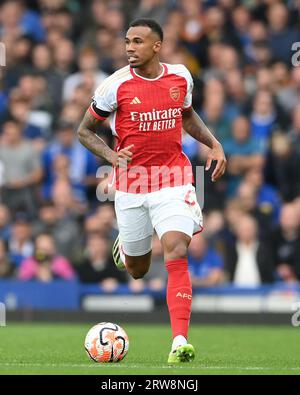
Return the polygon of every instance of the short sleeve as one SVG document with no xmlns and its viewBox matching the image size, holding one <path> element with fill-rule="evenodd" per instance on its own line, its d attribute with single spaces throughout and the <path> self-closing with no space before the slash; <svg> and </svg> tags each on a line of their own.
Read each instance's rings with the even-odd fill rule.
<svg viewBox="0 0 300 395">
<path fill-rule="evenodd" d="M 185 73 L 184 73 L 187 83 L 187 92 L 185 98 L 184 97 L 183 109 L 189 109 L 192 105 L 192 94 L 194 85 L 192 76 L 188 69 L 185 66 Z"/>
<path fill-rule="evenodd" d="M 108 77 L 95 91 L 92 102 L 89 108 L 90 113 L 96 118 L 100 120 L 104 120 L 113 112 L 117 109 L 116 89 L 109 79 Z"/>
</svg>

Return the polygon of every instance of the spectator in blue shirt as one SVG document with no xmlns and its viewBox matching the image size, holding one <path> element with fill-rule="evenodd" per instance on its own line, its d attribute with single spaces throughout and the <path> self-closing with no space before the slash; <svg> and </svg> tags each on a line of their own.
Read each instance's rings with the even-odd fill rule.
<svg viewBox="0 0 300 395">
<path fill-rule="evenodd" d="M 11 237 L 8 243 L 8 248 L 9 258 L 12 263 L 18 268 L 22 261 L 32 255 L 34 247 L 32 240 L 32 231 L 31 220 L 29 216 L 24 212 L 18 212 L 12 227 Z"/>
<path fill-rule="evenodd" d="M 276 189 L 270 184 L 266 184 L 264 180 L 263 169 L 259 167 L 254 167 L 249 169 L 245 176 L 245 181 L 249 183 L 254 186 L 256 193 L 256 204 L 258 208 L 261 212 L 268 213 L 271 215 L 273 224 L 278 224 L 280 211 L 281 207 L 281 200 L 279 195 Z"/>
<path fill-rule="evenodd" d="M 1 18 L 0 36 L 4 36 L 8 35 L 13 36 L 27 35 L 31 37 L 34 41 L 43 41 L 45 38 L 45 32 L 42 23 L 41 23 L 39 14 L 31 10 L 27 10 L 22 2 L 15 0 L 8 0 L 10 1 L 5 1 L 1 8 L 0 12 Z"/>
<path fill-rule="evenodd" d="M 21 35 L 26 35 L 30 36 L 33 40 L 38 41 L 43 41 L 45 38 L 45 31 L 43 26 L 41 22 L 39 14 L 33 11 L 27 10 L 22 2 L 15 0 L 5 1 L 1 8 L 0 13 L 2 17 L 1 19 L 0 36 L 6 36 L 11 35 L 15 36 L 15 38 Z"/>
<path fill-rule="evenodd" d="M 262 154 L 262 149 L 258 144 L 256 140 L 251 136 L 249 122 L 245 117 L 239 115 L 232 124 L 232 138 L 226 141 L 223 146 L 228 162 L 227 173 L 229 177 L 228 184 L 228 195 L 231 196 L 235 193 L 245 173 L 253 167 L 262 166 L 264 162 L 264 158 Z"/>
<path fill-rule="evenodd" d="M 95 156 L 89 151 L 84 148 L 75 137 L 74 132 L 75 125 L 64 121 L 61 121 L 58 126 L 56 137 L 51 145 L 47 147 L 43 154 L 43 165 L 45 172 L 45 176 L 43 184 L 43 198 L 47 200 L 51 199 L 52 188 L 55 181 L 56 180 L 54 167 L 56 158 L 61 155 L 66 156 L 69 160 L 69 176 L 71 184 L 76 186 L 73 191 L 77 200 L 85 202 L 87 198 L 88 188 L 90 186 L 96 185 L 96 174 L 99 164 Z"/>
<path fill-rule="evenodd" d="M 220 284 L 223 278 L 223 268 L 224 264 L 221 257 L 214 249 L 210 247 L 206 238 L 202 234 L 198 234 L 193 237 L 189 247 L 189 254 L 188 258 L 192 284 L 196 287 L 205 287 L 214 286 Z"/>
<path fill-rule="evenodd" d="M 23 132 L 23 136 L 30 141 L 35 148 L 40 152 L 44 149 L 46 142 L 45 140 L 46 130 L 37 125 L 32 122 L 31 118 L 32 112 L 31 108 L 30 101 L 24 98 L 17 98 L 15 99 L 11 98 L 9 105 L 9 115 L 14 119 L 18 120 L 22 126 Z"/>
<path fill-rule="evenodd" d="M 256 145 L 260 145 L 266 152 L 267 147 L 267 143 L 270 135 L 276 124 L 277 120 L 277 115 L 273 100 L 272 94 L 267 90 L 258 90 L 254 98 L 253 105 L 253 109 L 250 117 L 251 125 L 251 131 L 252 135 L 256 140 Z"/>
<path fill-rule="evenodd" d="M 271 48 L 272 52 L 273 58 L 283 61 L 290 66 L 291 64 L 291 50 L 293 43 L 300 41 L 300 34 L 298 30 L 290 27 L 288 23 L 289 14 L 286 5 L 281 2 L 277 2 L 268 6 L 268 11 L 267 15 L 270 28 L 269 31 L 269 44 Z"/>
</svg>

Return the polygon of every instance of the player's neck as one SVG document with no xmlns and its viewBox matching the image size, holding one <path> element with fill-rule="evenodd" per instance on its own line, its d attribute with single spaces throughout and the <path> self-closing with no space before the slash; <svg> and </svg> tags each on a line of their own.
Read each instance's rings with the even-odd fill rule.
<svg viewBox="0 0 300 395">
<path fill-rule="evenodd" d="M 147 64 L 141 67 L 135 68 L 135 73 L 140 76 L 149 79 L 154 79 L 158 77 L 162 74 L 163 70 L 163 67 L 159 61 L 159 60 L 156 61 L 152 63 L 148 64 Z"/>
</svg>

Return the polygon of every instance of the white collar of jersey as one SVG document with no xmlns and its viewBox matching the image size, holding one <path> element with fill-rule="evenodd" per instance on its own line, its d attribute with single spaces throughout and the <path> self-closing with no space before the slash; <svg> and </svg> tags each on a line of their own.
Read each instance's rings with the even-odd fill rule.
<svg viewBox="0 0 300 395">
<path fill-rule="evenodd" d="M 162 66 L 162 71 L 158 77 L 152 79 L 140 76 L 141 75 L 137 74 L 134 68 L 132 69 L 135 76 L 144 80 L 150 81 L 154 81 L 160 79 L 164 74 L 166 70 L 165 66 L 161 63 L 160 62 L 160 66 Z"/>
</svg>

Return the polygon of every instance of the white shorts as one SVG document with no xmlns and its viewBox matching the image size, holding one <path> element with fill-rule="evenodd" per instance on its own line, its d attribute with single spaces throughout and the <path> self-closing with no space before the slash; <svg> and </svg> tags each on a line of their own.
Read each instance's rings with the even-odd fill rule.
<svg viewBox="0 0 300 395">
<path fill-rule="evenodd" d="M 181 186 L 164 188 L 157 191 L 145 194 L 133 194 L 120 191 L 116 191 L 115 200 L 115 208 L 123 250 L 126 255 L 133 256 L 139 256 L 144 255 L 150 251 L 152 247 L 152 237 L 155 229 L 160 239 L 167 231 L 179 231 L 184 233 L 191 237 L 195 233 L 201 231 L 203 222 L 201 209 L 196 199 L 195 188 L 190 184 Z"/>
</svg>

